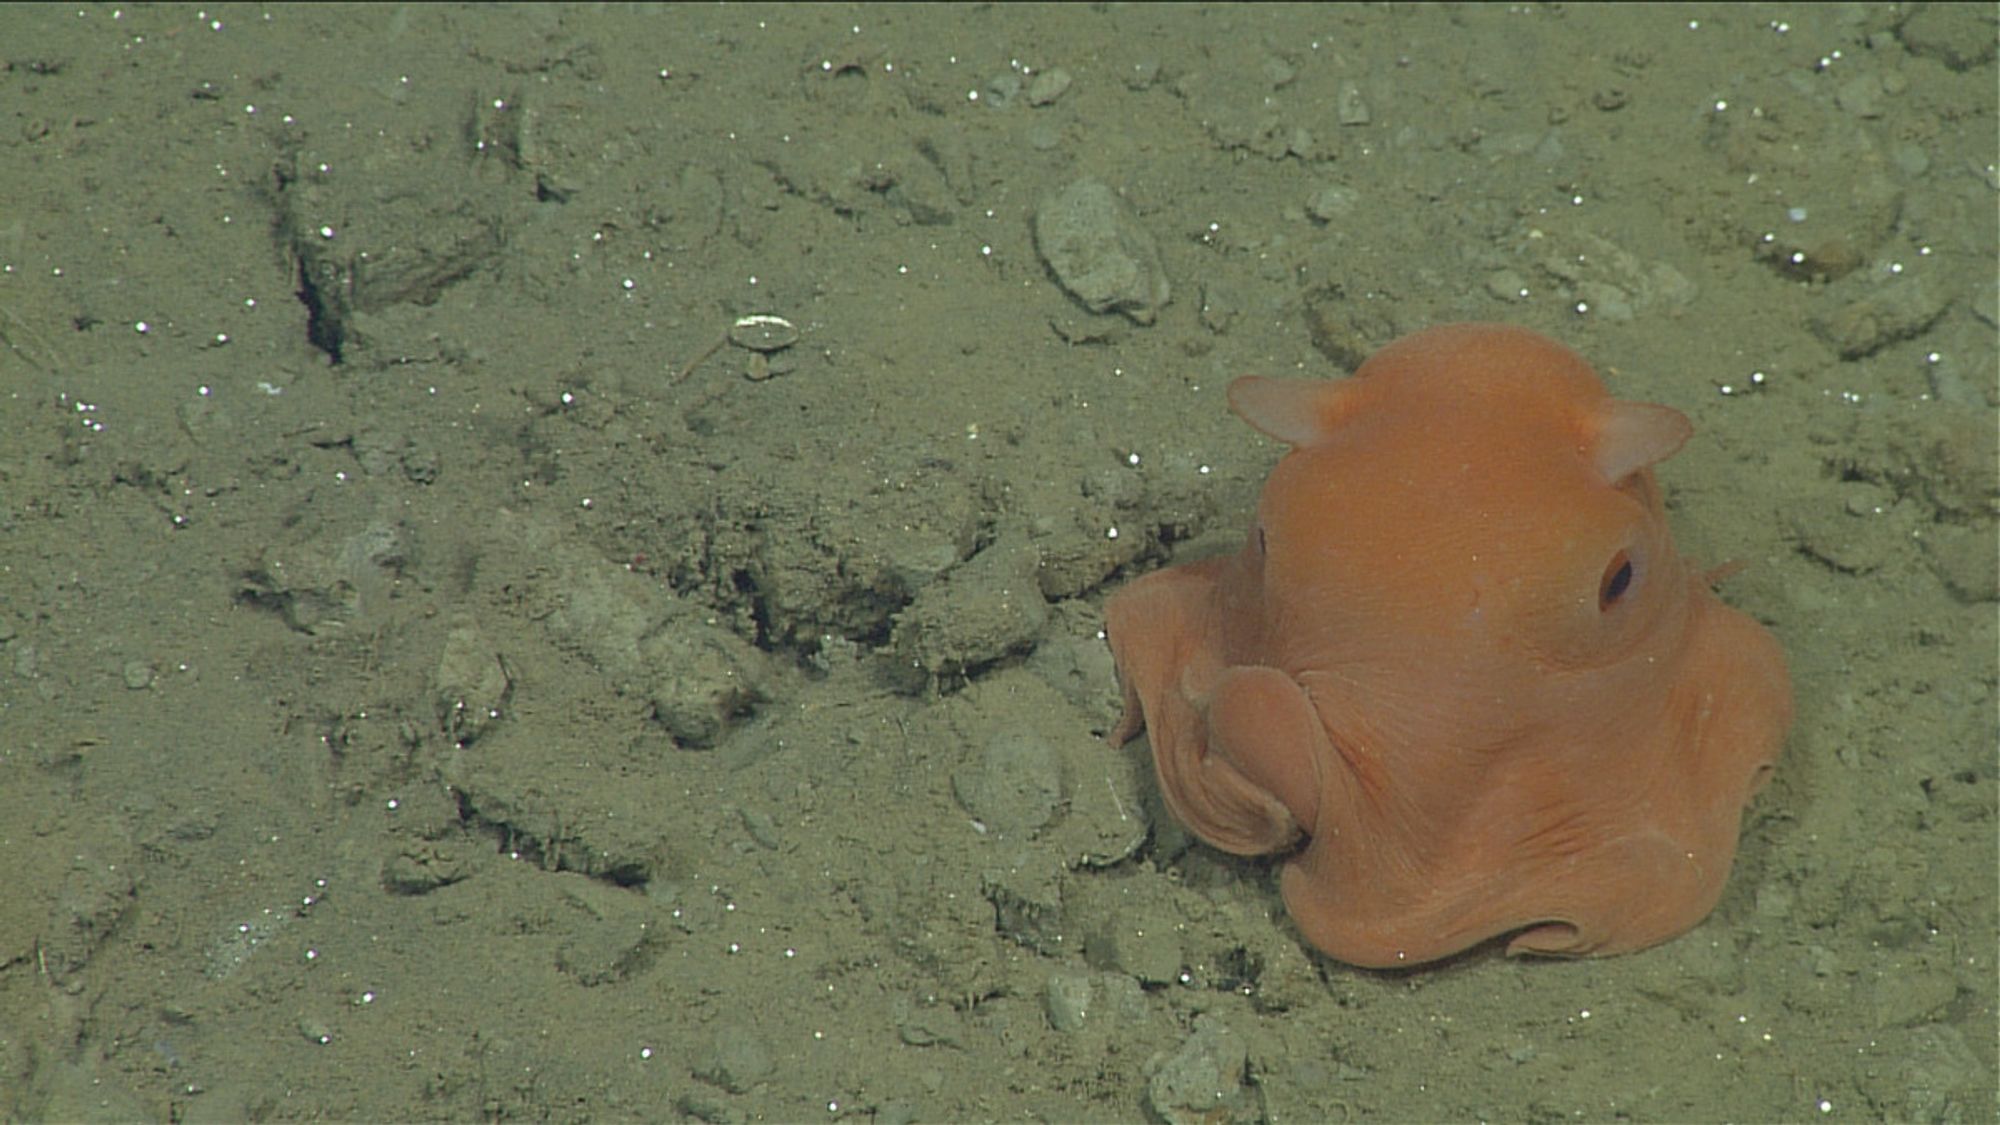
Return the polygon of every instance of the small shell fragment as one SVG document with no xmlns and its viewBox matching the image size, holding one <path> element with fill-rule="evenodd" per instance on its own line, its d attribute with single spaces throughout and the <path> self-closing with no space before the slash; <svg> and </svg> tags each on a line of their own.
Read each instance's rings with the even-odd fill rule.
<svg viewBox="0 0 2000 1125">
<path fill-rule="evenodd" d="M 792 346 L 798 340 L 798 331 L 792 323 L 784 318 L 769 314 L 753 314 L 737 318 L 730 327 L 728 337 L 731 343 L 739 347 L 758 353 L 773 353 Z"/>
</svg>

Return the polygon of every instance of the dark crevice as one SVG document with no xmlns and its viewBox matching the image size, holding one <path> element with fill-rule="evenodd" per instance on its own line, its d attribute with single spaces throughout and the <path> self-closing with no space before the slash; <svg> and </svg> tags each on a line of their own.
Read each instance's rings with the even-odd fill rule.
<svg viewBox="0 0 2000 1125">
<path fill-rule="evenodd" d="M 327 356 L 333 365 L 341 364 L 344 344 L 344 329 L 338 316 L 329 309 L 319 286 L 315 283 L 307 266 L 302 262 L 299 271 L 299 288 L 296 295 L 308 312 L 307 329 L 309 342 Z"/>
</svg>

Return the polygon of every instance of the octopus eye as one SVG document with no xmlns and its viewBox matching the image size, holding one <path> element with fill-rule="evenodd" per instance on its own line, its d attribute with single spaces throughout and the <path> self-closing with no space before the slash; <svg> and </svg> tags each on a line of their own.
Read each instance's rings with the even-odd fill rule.
<svg viewBox="0 0 2000 1125">
<path fill-rule="evenodd" d="M 1599 600 L 1600 612 L 1607 611 L 1619 602 L 1630 588 L 1634 577 L 1634 568 L 1627 552 L 1621 550 L 1613 556 L 1606 568 L 1600 581 Z"/>
</svg>

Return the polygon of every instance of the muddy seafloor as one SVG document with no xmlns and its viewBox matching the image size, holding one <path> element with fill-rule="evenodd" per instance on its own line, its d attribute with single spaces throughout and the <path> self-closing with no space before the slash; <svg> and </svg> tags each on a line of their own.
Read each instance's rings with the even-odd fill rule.
<svg viewBox="0 0 2000 1125">
<path fill-rule="evenodd" d="M 1387 1120 L 1990 1120 L 1995 1106 L 1995 71 L 1991 7 L 1907 8 L 524 8 L 12 8 L 0 14 L 0 912 L 0 1114 L 13 1119 Z M 1511 320 L 1558 336 L 1593 359 L 1618 395 L 1677 406 L 1698 435 L 1661 473 L 1682 551 L 1747 564 L 1723 596 L 1773 628 L 1790 654 L 1800 717 L 1773 784 L 1755 801 L 1723 903 L 1695 932 L 1644 954 L 1583 962 L 1512 961 L 1486 949 L 1419 973 L 1360 972 L 1312 953 L 1283 919 L 1271 868 L 1196 845 L 1161 812 L 1142 742 L 1107 749 L 1118 694 L 1099 630 L 1102 595 L 1141 571 L 1234 544 L 1277 450 L 1227 414 L 1221 389 L 1236 373 L 1338 375 L 1395 334 L 1457 319 Z M 1066 259 L 1036 215 L 1099 247 Z"/>
</svg>

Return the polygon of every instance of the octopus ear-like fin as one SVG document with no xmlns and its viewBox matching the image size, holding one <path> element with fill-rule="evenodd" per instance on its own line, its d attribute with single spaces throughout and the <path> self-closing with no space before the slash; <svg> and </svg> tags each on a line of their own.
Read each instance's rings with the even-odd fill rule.
<svg viewBox="0 0 2000 1125">
<path fill-rule="evenodd" d="M 1692 434 L 1692 425 L 1680 411 L 1662 405 L 1605 399 L 1593 412 L 1589 421 L 1590 432 L 1588 450 L 1593 464 L 1606 483 L 1616 485 L 1634 473 L 1663 461 L 1679 450 Z"/>
<path fill-rule="evenodd" d="M 1232 410 L 1253 428 L 1296 449 L 1322 443 L 1338 430 L 1353 410 L 1357 399 L 1351 392 L 1352 384 L 1345 380 L 1280 379 L 1260 376 L 1243 376 L 1230 383 L 1227 397 Z"/>
</svg>

